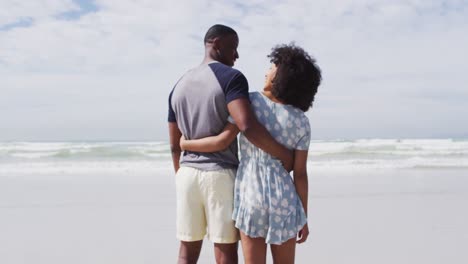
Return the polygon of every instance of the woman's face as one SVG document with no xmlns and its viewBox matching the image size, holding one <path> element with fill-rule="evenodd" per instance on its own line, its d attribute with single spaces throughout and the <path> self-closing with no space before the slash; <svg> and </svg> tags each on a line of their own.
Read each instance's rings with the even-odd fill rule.
<svg viewBox="0 0 468 264">
<path fill-rule="evenodd" d="M 272 87 L 272 83 L 274 78 L 276 74 L 277 68 L 275 64 L 273 63 L 271 63 L 271 65 L 267 72 L 266 71 L 265 80 L 264 91 L 271 91 Z"/>
</svg>

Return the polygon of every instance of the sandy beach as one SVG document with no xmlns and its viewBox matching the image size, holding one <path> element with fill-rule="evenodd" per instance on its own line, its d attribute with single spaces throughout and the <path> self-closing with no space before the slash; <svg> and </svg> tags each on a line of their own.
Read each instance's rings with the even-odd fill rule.
<svg viewBox="0 0 468 264">
<path fill-rule="evenodd" d="M 175 238 L 175 221 L 174 176 L 168 161 L 149 168 L 118 169 L 75 170 L 51 171 L 39 174 L 31 172 L 0 173 L 0 264 L 80 264 L 175 263 L 179 243 Z M 306 244 L 298 245 L 296 263 L 344 264 L 385 263 L 391 264 L 414 263 L 434 264 L 445 263 L 457 264 L 468 263 L 468 254 L 465 249 L 468 244 L 468 213 L 466 209 L 468 198 L 468 170 L 458 169 L 414 170 L 404 169 L 316 169 L 309 166 L 310 178 L 310 197 L 309 222 L 311 234 Z M 199 263 L 213 263 L 212 244 L 206 239 Z"/>
</svg>

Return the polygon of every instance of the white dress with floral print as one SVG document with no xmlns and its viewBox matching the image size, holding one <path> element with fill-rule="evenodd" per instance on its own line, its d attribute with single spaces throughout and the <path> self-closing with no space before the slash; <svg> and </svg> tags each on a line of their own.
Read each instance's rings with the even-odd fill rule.
<svg viewBox="0 0 468 264">
<path fill-rule="evenodd" d="M 297 235 L 299 231 L 306 224 L 306 217 L 303 206 L 297 193 L 292 177 L 282 166 L 280 161 L 253 145 L 241 134 L 239 139 L 241 158 L 235 182 L 235 190 L 233 218 L 236 223 L 236 227 L 250 237 L 264 237 L 267 244 L 281 244 Z M 249 94 L 252 106 L 257 118 L 277 141 L 290 149 L 303 150 L 308 150 L 310 141 L 310 128 L 309 121 L 303 111 L 292 106 L 275 103 L 259 92 L 254 92 Z"/>
</svg>

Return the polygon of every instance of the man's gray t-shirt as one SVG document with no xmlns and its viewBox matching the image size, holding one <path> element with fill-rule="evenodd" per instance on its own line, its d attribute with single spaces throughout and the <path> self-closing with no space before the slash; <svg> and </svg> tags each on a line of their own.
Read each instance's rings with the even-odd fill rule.
<svg viewBox="0 0 468 264">
<path fill-rule="evenodd" d="M 242 73 L 237 70 L 218 62 L 214 62 L 207 64 L 203 64 L 187 72 L 177 83 L 169 96 L 169 108 L 168 121 L 177 123 L 178 127 L 184 136 L 188 139 L 195 139 L 218 135 L 227 124 L 229 115 L 227 104 L 232 101 L 241 98 L 249 99 L 248 84 L 246 79 Z M 237 168 L 239 162 L 238 155 L 237 140 L 234 140 L 227 149 L 219 152 L 209 153 L 202 153 L 185 151 L 180 162 L 181 166 L 186 166 L 204 170 L 216 170 L 228 168 Z"/>
</svg>

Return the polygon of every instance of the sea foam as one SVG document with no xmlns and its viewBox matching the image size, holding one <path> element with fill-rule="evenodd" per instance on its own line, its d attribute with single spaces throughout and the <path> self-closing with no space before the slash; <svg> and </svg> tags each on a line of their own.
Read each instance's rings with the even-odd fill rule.
<svg viewBox="0 0 468 264">
<path fill-rule="evenodd" d="M 171 163 L 171 156 L 168 142 L 5 142 L 0 144 L 0 173 L 6 173 L 14 171 L 45 172 L 65 170 L 132 169 L 140 168 L 155 169 L 162 167 L 167 168 Z M 434 169 L 443 168 L 468 169 L 468 140 L 442 139 L 360 139 L 358 140 L 313 140 L 310 145 L 308 165 L 313 168 L 397 168 L 410 169 L 417 168 Z"/>
</svg>

